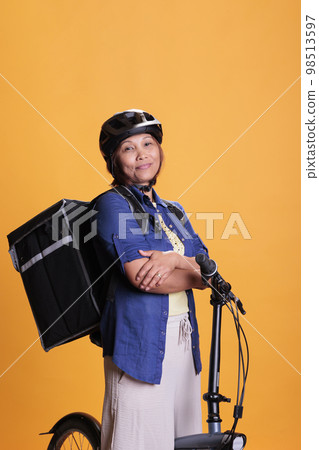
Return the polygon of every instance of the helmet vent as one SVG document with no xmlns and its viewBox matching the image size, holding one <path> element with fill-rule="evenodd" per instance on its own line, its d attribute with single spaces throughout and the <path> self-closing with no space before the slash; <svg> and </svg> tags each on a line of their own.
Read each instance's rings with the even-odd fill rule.
<svg viewBox="0 0 319 450">
<path fill-rule="evenodd" d="M 114 129 L 117 130 L 119 130 L 123 128 L 123 122 L 117 119 L 113 119 L 113 120 L 109 122 L 109 126 Z"/>
</svg>

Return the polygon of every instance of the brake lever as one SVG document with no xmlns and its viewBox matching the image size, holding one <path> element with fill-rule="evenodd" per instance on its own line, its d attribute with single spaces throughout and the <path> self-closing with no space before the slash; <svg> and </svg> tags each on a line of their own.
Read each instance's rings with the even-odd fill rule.
<svg viewBox="0 0 319 450">
<path fill-rule="evenodd" d="M 230 291 L 228 295 L 229 299 L 233 301 L 237 306 L 240 312 L 244 315 L 246 314 L 246 312 L 243 307 L 243 305 L 240 299 L 237 297 Z"/>
</svg>

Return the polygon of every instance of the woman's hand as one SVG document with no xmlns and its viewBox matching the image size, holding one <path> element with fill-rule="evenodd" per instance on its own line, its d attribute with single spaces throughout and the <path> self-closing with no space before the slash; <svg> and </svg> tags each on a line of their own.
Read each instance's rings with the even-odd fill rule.
<svg viewBox="0 0 319 450">
<path fill-rule="evenodd" d="M 173 251 L 167 253 L 155 250 L 143 251 L 145 250 L 139 250 L 139 253 L 143 256 L 150 258 L 140 269 L 136 275 L 136 282 L 141 280 L 139 288 L 147 291 L 154 287 L 159 287 L 172 273 L 175 269 L 177 265 L 178 258 L 178 254 Z M 160 278 L 157 274 L 161 274 Z"/>
<path fill-rule="evenodd" d="M 124 263 L 125 274 L 129 281 L 135 288 L 155 294 L 168 294 L 190 289 L 204 289 L 208 286 L 202 283 L 199 265 L 195 262 L 195 257 L 188 257 L 180 255 L 174 251 L 166 252 L 162 252 L 153 250 L 147 251 L 139 250 L 140 253 L 143 257 Z M 155 276 L 159 272 L 163 277 Z"/>
</svg>

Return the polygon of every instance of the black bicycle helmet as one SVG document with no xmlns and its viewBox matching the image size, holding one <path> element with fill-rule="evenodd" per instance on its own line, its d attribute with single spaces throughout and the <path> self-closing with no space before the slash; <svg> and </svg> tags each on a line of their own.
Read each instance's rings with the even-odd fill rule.
<svg viewBox="0 0 319 450">
<path fill-rule="evenodd" d="M 138 134 L 150 133 L 161 145 L 163 133 L 161 123 L 150 114 L 142 110 L 132 109 L 115 114 L 102 125 L 99 142 L 101 152 L 106 162 L 111 156 L 118 146 L 120 142 L 130 136 Z"/>
</svg>

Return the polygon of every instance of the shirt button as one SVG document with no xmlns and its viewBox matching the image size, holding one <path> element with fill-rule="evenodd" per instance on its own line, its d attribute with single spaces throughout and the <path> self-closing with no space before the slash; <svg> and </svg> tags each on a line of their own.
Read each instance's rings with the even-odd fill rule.
<svg viewBox="0 0 319 450">
<path fill-rule="evenodd" d="M 160 352 L 161 356 L 163 353 L 163 351 L 161 349 Z"/>
<path fill-rule="evenodd" d="M 165 335 L 165 331 L 161 331 L 161 334 L 164 335 Z"/>
<path fill-rule="evenodd" d="M 182 238 L 182 242 L 183 241 L 186 239 Z"/>
<path fill-rule="evenodd" d="M 169 227 L 172 228 L 172 224 L 170 224 Z"/>
<path fill-rule="evenodd" d="M 197 347 L 193 346 L 193 350 L 194 349 Z"/>
<path fill-rule="evenodd" d="M 167 311 L 165 311 L 162 313 L 166 316 L 167 315 Z"/>
</svg>

